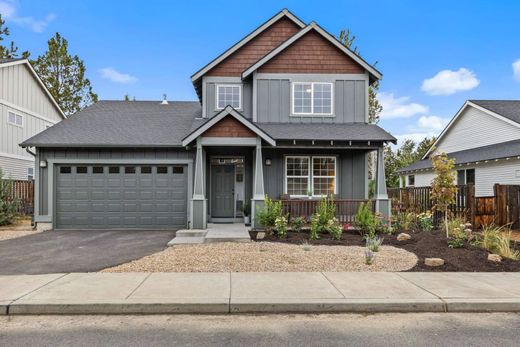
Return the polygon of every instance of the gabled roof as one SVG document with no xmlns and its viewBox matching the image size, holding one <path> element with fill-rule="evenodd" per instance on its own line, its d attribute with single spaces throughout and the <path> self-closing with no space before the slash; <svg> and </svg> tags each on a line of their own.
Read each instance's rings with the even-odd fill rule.
<svg viewBox="0 0 520 347">
<path fill-rule="evenodd" d="M 199 126 L 189 134 L 182 140 L 182 145 L 185 146 L 189 145 L 192 142 L 199 136 L 223 119 L 225 117 L 229 115 L 233 117 L 265 141 L 274 147 L 276 145 L 276 141 L 254 123 L 253 123 L 248 119 L 246 118 L 232 107 L 228 105 L 221 111 L 216 115 L 205 122 Z"/>
<path fill-rule="evenodd" d="M 468 107 L 473 107 L 491 116 L 504 121 L 517 127 L 520 127 L 520 101 L 514 100 L 467 100 L 440 134 L 439 136 L 427 152 L 422 159 L 427 159 L 431 153 L 433 149 L 437 147 L 438 143 L 444 138 L 451 127 Z"/>
<path fill-rule="evenodd" d="M 249 42 L 273 24 L 283 17 L 287 17 L 295 23 L 301 28 L 305 27 L 305 23 L 293 14 L 287 9 L 284 9 L 278 13 L 257 28 L 248 35 L 234 45 L 202 68 L 191 76 L 192 83 L 199 79 L 210 70 L 232 54 L 240 48 Z"/>
<path fill-rule="evenodd" d="M 167 104 L 161 104 L 161 101 L 112 101 L 104 100 L 90 106 L 23 142 L 21 147 L 165 147 L 180 147 L 182 140 L 191 130 L 194 120 L 201 116 L 201 107 L 199 102 L 193 101 L 171 101 Z"/>
<path fill-rule="evenodd" d="M 455 165 L 463 164 L 467 164 L 507 158 L 517 158 L 520 154 L 520 140 L 513 140 L 515 141 L 510 141 L 461 151 L 449 153 L 449 157 L 455 160 Z M 431 160 L 427 159 L 422 159 L 424 160 L 417 161 L 397 171 L 401 173 L 410 172 L 418 170 L 431 169 L 432 167 Z"/>
<path fill-rule="evenodd" d="M 241 74 L 243 79 L 247 77 L 262 66 L 310 31 L 314 30 L 331 43 L 359 64 L 370 73 L 372 80 L 377 80 L 381 78 L 382 74 L 358 55 L 348 48 L 333 36 L 314 22 L 311 22 L 310 24 L 298 32 L 290 38 L 274 49 L 250 67 Z"/>
<path fill-rule="evenodd" d="M 19 58 L 14 59 L 0 59 L 0 68 L 5 67 L 16 65 L 25 64 L 33 75 L 39 84 L 58 111 L 64 120 L 66 117 L 54 98 L 50 93 L 32 66 L 27 59 Z"/>
</svg>

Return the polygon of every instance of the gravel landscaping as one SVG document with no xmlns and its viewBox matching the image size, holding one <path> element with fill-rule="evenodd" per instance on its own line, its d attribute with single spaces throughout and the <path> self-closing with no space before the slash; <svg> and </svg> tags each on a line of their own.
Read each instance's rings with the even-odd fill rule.
<svg viewBox="0 0 520 347">
<path fill-rule="evenodd" d="M 21 237 L 33 234 L 39 232 L 32 229 L 30 220 L 21 220 L 15 224 L 7 226 L 0 227 L 0 241 L 5 240 Z"/>
<path fill-rule="evenodd" d="M 376 255 L 375 262 L 371 265 L 366 265 L 364 259 L 365 248 L 357 246 L 343 246 L 309 245 L 268 242 L 252 242 L 250 243 L 221 243 L 179 246 L 171 247 L 161 252 L 121 265 L 105 269 L 101 272 L 247 272 L 292 272 L 325 271 L 406 271 L 416 266 L 417 258 L 414 254 L 402 249 L 384 245 Z"/>
</svg>

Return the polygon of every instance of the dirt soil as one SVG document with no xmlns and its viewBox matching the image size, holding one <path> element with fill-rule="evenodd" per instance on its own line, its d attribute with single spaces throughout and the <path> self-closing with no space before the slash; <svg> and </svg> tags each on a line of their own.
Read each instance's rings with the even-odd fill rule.
<svg viewBox="0 0 520 347">
<path fill-rule="evenodd" d="M 383 245 L 389 245 L 406 250 L 415 254 L 419 260 L 416 266 L 407 271 L 430 272 L 458 272 L 520 272 L 520 261 L 515 261 L 504 258 L 501 263 L 495 263 L 487 259 L 489 252 L 480 248 L 467 244 L 463 248 L 453 249 L 448 247 L 445 236 L 442 232 L 436 231 L 426 232 L 408 233 L 413 237 L 409 240 L 405 241 L 397 241 L 397 233 L 393 235 L 382 235 L 384 239 Z M 273 235 L 257 241 L 262 242 L 264 241 L 297 244 L 307 243 L 315 245 L 335 245 L 364 246 L 364 242 L 361 236 L 355 232 L 344 233 L 339 241 L 331 239 L 329 235 L 321 235 L 321 239 L 317 240 L 309 240 L 308 233 L 304 232 L 297 233 L 289 231 L 287 239 L 279 239 Z M 429 267 L 424 264 L 424 258 L 441 258 L 445 260 L 445 265 L 437 267 Z M 257 231 L 251 231 L 250 233 L 252 240 L 256 240 Z M 520 250 L 520 244 L 516 243 L 515 247 Z"/>
</svg>

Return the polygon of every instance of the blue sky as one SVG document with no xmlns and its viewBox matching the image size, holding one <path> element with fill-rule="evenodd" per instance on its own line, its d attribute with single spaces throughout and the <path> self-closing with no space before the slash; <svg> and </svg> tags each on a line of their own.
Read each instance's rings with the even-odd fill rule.
<svg viewBox="0 0 520 347">
<path fill-rule="evenodd" d="M 165 92 L 170 100 L 194 100 L 196 96 L 190 81 L 192 74 L 285 6 L 307 23 L 313 20 L 336 36 L 342 28 L 349 28 L 357 37 L 356 43 L 367 62 L 378 62 L 377 67 L 383 74 L 380 98 L 385 107 L 380 124 L 400 139 L 407 137 L 417 139 L 439 133 L 444 125 L 456 112 L 466 99 L 520 99 L 520 28 L 518 24 L 520 1 L 302 1 L 146 1 L 40 1 L 0 0 L 0 10 L 11 31 L 11 37 L 21 49 L 31 51 L 34 57 L 45 51 L 47 39 L 57 31 L 69 40 L 70 51 L 85 60 L 88 76 L 101 99 L 121 99 L 127 93 L 139 100 L 159 100 Z"/>
</svg>

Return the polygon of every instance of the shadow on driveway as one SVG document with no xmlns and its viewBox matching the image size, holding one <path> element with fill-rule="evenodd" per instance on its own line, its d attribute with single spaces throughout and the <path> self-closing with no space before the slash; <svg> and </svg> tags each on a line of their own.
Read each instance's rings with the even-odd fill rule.
<svg viewBox="0 0 520 347">
<path fill-rule="evenodd" d="M 4 241 L 0 241 L 0 275 L 57 273 L 68 272 L 94 272 L 109 267 L 128 262 L 165 249 L 167 244 L 175 235 L 175 231 L 141 231 L 129 230 L 95 231 L 49 231 Z"/>
</svg>

